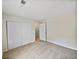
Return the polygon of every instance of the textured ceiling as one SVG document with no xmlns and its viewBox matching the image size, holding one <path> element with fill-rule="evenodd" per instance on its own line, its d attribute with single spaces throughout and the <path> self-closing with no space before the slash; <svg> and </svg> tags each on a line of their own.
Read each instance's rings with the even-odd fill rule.
<svg viewBox="0 0 79 59">
<path fill-rule="evenodd" d="M 23 5 L 19 2 L 22 0 L 3 0 L 3 6 L 2 4 L 3 13 L 15 16 L 21 16 L 19 17 L 29 18 L 37 20 L 48 19 L 52 19 L 54 17 L 66 14 L 71 13 L 75 13 L 76 11 L 76 1 L 74 0 L 72 1 L 68 0 L 70 1 L 66 0 L 67 1 L 63 0 L 64 1 L 60 0 L 56 1 L 58 0 L 45 0 L 47 1 L 43 0 L 26 0 L 26 4 L 24 5 Z"/>
</svg>

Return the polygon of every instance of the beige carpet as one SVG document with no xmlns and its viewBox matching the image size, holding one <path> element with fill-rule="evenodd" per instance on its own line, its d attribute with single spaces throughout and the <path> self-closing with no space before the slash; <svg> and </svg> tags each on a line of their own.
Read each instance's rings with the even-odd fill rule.
<svg viewBox="0 0 79 59">
<path fill-rule="evenodd" d="M 37 42 L 30 43 L 25 45 L 11 50 L 3 53 L 3 59 L 77 59 L 77 55 L 76 57 L 77 51 L 75 50 L 69 49 L 55 44 L 43 41 L 41 41 L 37 43 Z"/>
</svg>

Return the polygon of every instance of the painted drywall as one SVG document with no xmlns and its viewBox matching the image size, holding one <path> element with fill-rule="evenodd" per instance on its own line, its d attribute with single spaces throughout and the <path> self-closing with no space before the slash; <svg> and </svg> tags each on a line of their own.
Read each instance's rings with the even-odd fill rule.
<svg viewBox="0 0 79 59">
<path fill-rule="evenodd" d="M 7 43 L 6 30 L 6 21 L 4 16 L 3 15 L 2 22 L 2 51 L 7 51 Z"/>
<path fill-rule="evenodd" d="M 59 45 L 73 49 L 77 50 L 75 49 L 77 49 L 76 42 L 77 44 L 76 39 L 77 39 L 76 36 L 76 30 L 77 32 L 76 27 L 76 14 L 72 13 L 68 13 L 70 14 L 67 13 L 67 14 L 59 16 L 55 17 L 51 18 L 53 19 L 46 20 L 47 22 L 47 37 L 48 41 Z M 2 28 L 3 26 L 3 31 L 2 35 L 3 35 L 2 43 L 3 47 L 3 51 L 7 51 L 7 45 L 6 30 L 6 20 L 16 22 L 20 21 L 18 22 L 25 22 L 32 23 L 34 26 L 35 21 L 25 19 L 25 18 L 14 17 L 12 16 L 3 14 L 3 18 L 2 22 L 3 20 Z M 45 24 L 41 25 L 40 30 L 41 31 L 40 33 L 41 37 L 40 35 L 41 40 L 44 40 L 45 38 L 45 33 L 44 35 L 45 32 L 44 25 Z M 34 31 L 34 27 L 33 25 L 33 29 Z"/>
<path fill-rule="evenodd" d="M 27 19 L 19 18 L 19 17 L 14 17 L 9 15 L 11 15 L 3 14 L 3 18 L 2 21 L 3 23 L 2 23 L 2 49 L 3 51 L 6 51 L 13 48 L 15 48 L 22 45 L 27 44 L 28 42 L 31 42 L 34 41 L 34 26 L 32 26 L 34 22 L 30 20 L 26 20 Z M 9 41 L 7 41 L 7 36 L 6 36 L 6 19 L 8 21 L 8 31 L 9 33 L 8 33 L 8 39 Z M 26 32 L 28 32 L 28 37 L 29 37 L 29 39 L 27 39 L 27 36 L 25 36 L 25 33 L 27 35 L 27 33 Z M 17 35 L 16 35 L 17 37 L 15 37 L 16 32 L 17 32 Z M 29 31 L 25 31 L 28 28 Z M 21 38 L 21 39 L 19 39 L 19 41 L 18 41 L 18 38 Z M 20 37 L 21 34 L 22 32 L 22 36 Z M 14 43 L 14 41 L 16 41 L 16 43 Z M 9 44 L 7 48 L 7 44 Z M 29 25 L 28 27 L 26 25 Z M 21 27 L 24 27 L 21 29 Z M 14 39 L 17 39 L 17 40 L 14 40 Z M 12 33 L 14 33 L 14 35 Z M 32 33 L 32 35 L 30 35 Z M 31 36 L 30 38 L 29 36 Z M 19 30 L 17 31 L 17 30 Z M 29 32 L 31 32 L 29 33 Z M 22 37 L 24 37 L 22 38 Z M 12 41 L 13 40 L 13 42 Z M 12 43 L 10 44 L 10 43 Z M 11 45 L 9 46 L 9 45 Z M 11 22 L 12 22 L 12 23 Z M 17 27 L 18 27 L 18 28 Z M 13 29 L 12 29 L 13 28 Z M 31 29 L 30 28 L 31 28 Z M 30 30 L 29 29 L 30 29 Z M 15 31 L 14 30 L 15 30 Z M 18 32 L 19 31 L 19 32 Z M 11 42 L 10 41 L 11 41 Z M 20 41 L 20 42 L 19 41 Z M 19 42 L 19 43 L 18 43 Z M 14 43 L 14 44 L 13 44 Z M 8 48 L 8 49 L 7 49 Z"/>
<path fill-rule="evenodd" d="M 52 18 L 51 20 L 47 20 L 47 32 L 48 36 L 47 34 L 48 41 L 59 45 L 73 49 L 77 50 L 75 49 L 77 49 L 77 44 L 76 46 L 77 42 L 76 33 L 77 35 L 76 31 L 77 33 L 76 26 L 76 13 L 68 13 L 70 14 L 66 14 Z"/>
<path fill-rule="evenodd" d="M 2 30 L 3 30 L 2 35 L 4 37 L 2 38 L 2 44 L 3 46 L 2 46 L 2 49 L 4 53 L 4 51 L 6 51 L 12 49 L 25 44 L 27 44 L 34 41 L 35 40 L 35 25 L 38 21 L 30 20 L 31 19 L 21 18 L 21 17 L 16 17 L 16 16 L 13 16 L 6 14 L 3 13 L 3 19 L 2 19 L 3 24 L 2 24 Z M 41 40 L 45 40 L 45 35 L 44 35 L 44 25 L 40 25 L 40 38 Z M 7 27 L 8 28 L 8 41 L 7 41 L 7 36 L 6 36 L 6 20 L 8 21 L 8 24 L 7 25 L 9 26 Z M 7 45 L 9 46 L 7 47 Z M 8 48 L 8 49 L 7 49 Z"/>
</svg>

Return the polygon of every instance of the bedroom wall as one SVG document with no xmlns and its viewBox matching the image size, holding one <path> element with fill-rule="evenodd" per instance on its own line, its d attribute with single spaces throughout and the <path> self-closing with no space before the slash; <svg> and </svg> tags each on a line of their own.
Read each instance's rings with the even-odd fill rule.
<svg viewBox="0 0 79 59">
<path fill-rule="evenodd" d="M 24 21 L 26 19 L 18 18 L 18 17 L 13 17 L 14 16 L 6 15 L 6 14 L 3 14 L 3 20 L 2 21 L 3 23 L 2 23 L 2 28 L 3 30 L 2 30 L 3 32 L 2 32 L 2 35 L 3 37 L 2 37 L 2 49 L 3 51 L 7 51 L 8 49 L 11 49 L 21 45 L 20 44 L 24 44 L 21 42 L 23 40 L 21 36 L 22 30 L 20 27 L 22 27 L 20 22 L 24 23 L 23 22 L 26 22 L 27 23 L 27 22 L 30 23 L 29 21 L 26 20 L 26 21 Z M 12 21 L 12 23 L 11 22 L 8 22 L 8 29 L 9 31 L 8 32 L 10 33 L 8 34 L 8 40 L 7 40 L 7 36 L 6 36 L 6 19 L 7 21 Z M 18 38 L 21 38 L 19 39 L 20 42 L 18 43 L 17 41 L 18 41 Z M 15 41 L 15 43 L 13 42 L 12 41 Z M 16 32 L 16 35 L 15 35 L 15 32 Z M 7 44 L 10 44 L 7 46 Z M 18 37 L 17 39 L 16 36 Z M 28 40 L 26 42 L 27 43 Z M 10 41 L 12 42 L 10 43 Z M 13 34 L 12 34 L 13 31 Z M 10 39 L 12 39 L 10 40 Z M 14 39 L 16 39 L 14 40 Z M 21 43 L 19 44 L 19 43 Z M 14 24 L 14 25 L 13 25 Z M 15 26 L 16 26 L 16 27 Z M 18 27 L 18 28 L 17 28 Z M 12 28 L 13 28 L 13 29 Z M 18 31 L 17 31 L 18 30 Z M 16 31 L 17 31 L 17 32 Z M 19 32 L 18 32 L 19 31 Z M 28 34 L 29 35 L 29 34 Z M 19 36 L 20 36 L 20 37 Z M 14 44 L 13 43 L 14 43 Z"/>
<path fill-rule="evenodd" d="M 27 20 L 23 18 L 15 17 L 5 14 L 3 14 L 3 16 L 2 23 L 3 21 L 2 26 L 2 49 L 3 51 L 7 51 L 7 44 L 10 44 L 8 45 L 8 49 L 16 48 L 16 47 L 26 44 L 30 42 L 33 42 L 34 40 L 34 26 L 32 26 L 34 22 L 31 20 Z M 8 30 L 9 30 L 8 33 L 9 31 L 8 36 L 8 41 L 9 39 L 8 43 L 7 43 L 6 30 L 6 19 L 8 21 L 12 21 L 12 23 L 10 22 L 8 22 L 8 27 L 9 25 Z M 22 26 L 23 28 L 24 29 L 21 28 Z M 12 40 L 9 40 L 10 38 Z M 27 26 L 28 24 L 28 28 Z M 31 34 L 32 32 L 32 36 Z M 30 30 L 30 28 L 31 28 L 31 29 Z M 12 35 L 12 33 L 13 33 L 13 34 Z M 28 35 L 27 36 L 27 34 L 28 34 Z M 17 37 L 16 38 L 16 36 L 17 36 Z M 28 38 L 28 39 L 27 40 L 27 38 Z M 14 41 L 14 39 L 15 39 L 15 40 Z M 11 42 L 10 43 L 10 41 L 11 41 Z M 13 42 L 12 43 L 12 41 L 13 41 Z M 20 41 L 20 42 L 19 43 L 19 41 Z"/>
<path fill-rule="evenodd" d="M 6 14 L 3 13 L 2 16 L 2 23 L 3 21 L 2 26 L 2 50 L 3 52 L 6 51 L 9 49 L 15 48 L 22 45 L 26 44 L 30 42 L 33 42 L 35 38 L 35 23 L 36 23 L 38 22 L 30 19 L 28 19 L 19 17 Z M 40 25 L 40 38 L 41 40 L 45 40 L 44 27 L 44 25 Z M 9 21 L 8 24 L 8 40 L 10 41 L 7 41 L 6 30 L 6 20 Z M 7 44 L 9 44 L 8 47 L 8 49 L 7 48 Z M 22 36 L 22 37 L 21 38 L 21 36 Z M 14 41 L 14 39 L 15 39 L 15 40 Z M 18 40 L 17 41 L 17 39 L 18 39 Z M 13 41 L 15 42 L 12 42 Z M 20 42 L 19 43 L 19 41 L 20 41 Z"/>
<path fill-rule="evenodd" d="M 7 51 L 7 43 L 6 30 L 6 21 L 4 15 L 2 18 L 2 51 Z"/>
<path fill-rule="evenodd" d="M 77 30 L 76 25 L 77 27 L 76 22 L 76 13 L 69 13 L 55 17 L 50 20 L 47 20 L 47 29 L 48 37 L 47 37 L 49 42 L 51 42 L 59 45 L 73 49 L 77 50 L 75 49 L 77 49 L 77 45 L 75 44 L 77 44 L 77 40 L 76 36 L 77 32 L 76 34 Z"/>
<path fill-rule="evenodd" d="M 73 49 L 77 50 L 75 49 L 77 49 L 76 42 L 77 44 L 76 39 L 77 39 L 76 36 L 76 30 L 77 32 L 76 27 L 76 14 L 72 13 L 68 13 L 70 14 L 61 15 L 61 16 L 54 17 L 51 19 L 47 20 L 47 37 L 48 41 L 59 45 Z M 3 18 L 2 22 L 3 20 L 2 26 L 2 30 L 3 28 L 2 33 L 2 37 L 3 35 L 2 40 L 2 49 L 3 51 L 7 51 L 7 45 L 6 30 L 6 20 L 12 21 L 16 21 L 25 22 L 32 23 L 32 25 L 35 21 L 30 20 L 26 20 L 25 18 L 14 17 L 9 15 L 3 14 Z M 45 28 L 44 30 L 44 25 L 41 25 L 40 29 L 40 33 L 41 37 L 40 36 L 41 40 L 45 40 L 45 33 L 44 35 L 45 31 L 44 33 Z M 34 26 L 33 29 L 34 31 Z"/>
</svg>

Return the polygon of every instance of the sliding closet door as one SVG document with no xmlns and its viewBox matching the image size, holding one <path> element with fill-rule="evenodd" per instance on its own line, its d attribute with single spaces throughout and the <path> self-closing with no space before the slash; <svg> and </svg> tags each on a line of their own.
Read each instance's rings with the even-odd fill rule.
<svg viewBox="0 0 79 59">
<path fill-rule="evenodd" d="M 33 32 L 32 24 L 31 23 L 21 22 L 7 22 L 8 34 L 8 49 L 12 49 L 23 45 L 34 41 L 34 30 Z"/>
</svg>

